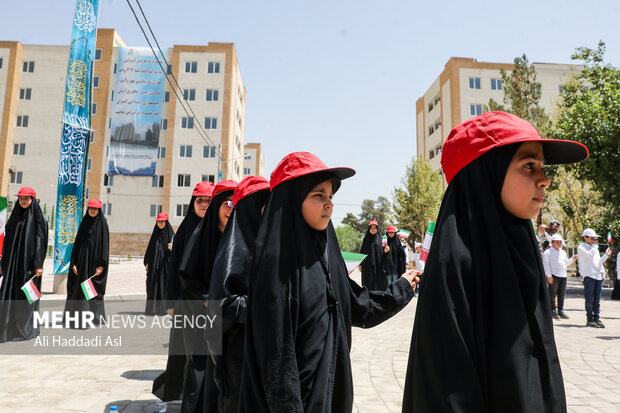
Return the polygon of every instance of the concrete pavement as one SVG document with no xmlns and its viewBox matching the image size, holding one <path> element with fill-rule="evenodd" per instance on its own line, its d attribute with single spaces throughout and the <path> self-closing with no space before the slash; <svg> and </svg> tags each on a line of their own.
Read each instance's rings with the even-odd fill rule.
<svg viewBox="0 0 620 413">
<path fill-rule="evenodd" d="M 107 412 L 112 404 L 119 406 L 119 411 L 129 413 L 153 411 L 155 398 L 150 393 L 152 381 L 165 367 L 166 356 L 0 356 L 0 405 L 5 412 Z M 578 280 L 572 279 L 565 307 L 571 319 L 555 322 L 556 336 L 565 382 L 569 412 L 620 412 L 620 397 L 616 391 L 620 384 L 620 302 L 603 298 L 601 314 L 607 329 L 585 328 L 584 302 Z M 416 303 L 415 299 L 407 308 L 390 320 L 370 330 L 353 329 L 352 359 L 355 389 L 355 411 L 376 413 L 400 411 L 411 334 Z M 144 299 L 145 273 L 140 260 L 110 264 L 107 300 Z M 52 277 L 44 275 L 42 291 L 45 299 L 59 297 L 52 292 Z M 168 412 L 179 412 L 179 403 L 170 403 Z"/>
</svg>

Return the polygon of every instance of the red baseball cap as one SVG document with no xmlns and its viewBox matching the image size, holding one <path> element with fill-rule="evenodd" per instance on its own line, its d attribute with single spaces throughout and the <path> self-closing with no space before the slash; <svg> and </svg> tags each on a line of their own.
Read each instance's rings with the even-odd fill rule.
<svg viewBox="0 0 620 413">
<path fill-rule="evenodd" d="M 388 226 L 386 232 L 397 232 L 397 228 L 394 226 Z"/>
<path fill-rule="evenodd" d="M 236 181 L 232 180 L 226 180 L 218 183 L 215 187 L 213 191 L 213 195 L 212 196 L 214 197 L 220 193 L 227 191 L 234 190 L 238 184 Z"/>
<path fill-rule="evenodd" d="M 96 199 L 90 199 L 87 205 L 88 208 L 97 208 L 102 209 L 102 203 L 100 200 Z"/>
<path fill-rule="evenodd" d="M 355 170 L 346 167 L 334 168 L 329 168 L 314 154 L 307 152 L 294 152 L 285 156 L 280 162 L 272 173 L 270 179 L 270 185 L 272 189 L 284 181 L 318 172 L 331 172 L 341 179 L 349 178 L 355 174 Z"/>
<path fill-rule="evenodd" d="M 368 225 L 368 226 L 375 225 L 378 227 L 378 222 L 375 220 L 373 220 L 369 222 Z"/>
<path fill-rule="evenodd" d="M 238 201 L 242 199 L 246 196 L 258 191 L 268 189 L 270 189 L 269 182 L 266 178 L 258 176 L 248 176 L 238 183 L 235 189 L 233 199 L 233 204 L 236 205 Z"/>
<path fill-rule="evenodd" d="M 159 213 L 156 218 L 156 221 L 167 221 L 169 218 L 168 214 L 161 212 L 163 213 Z"/>
<path fill-rule="evenodd" d="M 36 198 L 36 193 L 33 188 L 29 187 L 22 187 L 18 192 L 17 196 L 28 196 Z"/>
<path fill-rule="evenodd" d="M 215 185 L 212 183 L 207 181 L 204 181 L 197 183 L 193 191 L 192 196 L 207 196 L 211 197 L 212 196 Z"/>
<path fill-rule="evenodd" d="M 500 111 L 492 111 L 469 119 L 452 129 L 442 148 L 441 163 L 448 184 L 458 172 L 474 160 L 494 148 L 520 142 L 542 142 L 546 165 L 563 164 L 580 162 L 588 158 L 589 154 L 586 146 L 578 142 L 564 140 L 546 139 L 542 138 L 530 123 L 516 116 Z"/>
</svg>

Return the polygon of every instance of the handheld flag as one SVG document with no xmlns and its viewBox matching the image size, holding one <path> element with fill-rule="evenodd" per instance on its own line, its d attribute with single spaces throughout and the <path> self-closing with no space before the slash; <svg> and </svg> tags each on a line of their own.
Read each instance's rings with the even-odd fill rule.
<svg viewBox="0 0 620 413">
<path fill-rule="evenodd" d="M 366 254 L 353 253 L 347 252 L 341 252 L 342 256 L 345 261 L 346 267 L 347 267 L 347 271 L 349 275 L 353 272 L 355 268 L 359 266 L 361 263 L 367 256 Z"/>
<path fill-rule="evenodd" d="M 38 289 L 34 283 L 33 279 L 32 278 L 24 284 L 21 288 L 21 289 L 24 293 L 30 305 L 31 304 L 35 302 L 40 299 L 41 295 L 40 291 Z"/>
<path fill-rule="evenodd" d="M 410 234 L 410 231 L 405 230 L 401 229 L 400 228 L 398 234 L 399 238 L 409 238 Z"/>
<path fill-rule="evenodd" d="M 86 299 L 86 300 L 90 300 L 98 295 L 97 291 L 95 289 L 91 279 L 90 278 L 80 284 L 83 292 Z"/>
<path fill-rule="evenodd" d="M 612 239 L 612 236 L 611 232 L 608 232 L 607 237 L 607 242 L 610 243 Z"/>
<path fill-rule="evenodd" d="M 4 240 L 5 234 L 5 227 L 7 220 L 7 198 L 5 197 L 0 197 L 0 257 L 1 257 Z"/>
<path fill-rule="evenodd" d="M 420 255 L 419 260 L 425 262 L 427 259 L 433 236 L 435 227 L 435 223 L 431 221 L 429 221 L 424 239 L 421 252 Z"/>
</svg>

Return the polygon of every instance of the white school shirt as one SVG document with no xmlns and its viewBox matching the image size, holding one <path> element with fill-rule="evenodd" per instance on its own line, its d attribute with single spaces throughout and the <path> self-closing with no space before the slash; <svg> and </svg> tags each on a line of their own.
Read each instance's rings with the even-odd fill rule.
<svg viewBox="0 0 620 413">
<path fill-rule="evenodd" d="M 558 250 L 552 246 L 543 253 L 543 264 L 545 273 L 548 279 L 553 275 L 557 277 L 567 278 L 567 274 L 566 270 L 568 266 L 572 264 L 574 260 L 573 258 L 568 259 L 566 252 L 562 249 Z"/>
<path fill-rule="evenodd" d="M 604 253 L 602 258 L 598 249 L 598 245 L 594 244 L 591 245 L 586 243 L 581 243 L 578 248 L 578 262 L 580 275 L 583 277 L 589 277 L 598 280 L 603 280 L 602 273 L 603 263 L 610 257 Z"/>
</svg>

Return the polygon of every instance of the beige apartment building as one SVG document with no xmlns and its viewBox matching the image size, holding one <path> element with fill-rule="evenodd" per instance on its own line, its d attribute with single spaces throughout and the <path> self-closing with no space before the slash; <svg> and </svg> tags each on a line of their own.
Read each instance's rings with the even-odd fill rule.
<svg viewBox="0 0 620 413">
<path fill-rule="evenodd" d="M 186 113 L 169 85 L 166 84 L 156 172 L 154 177 L 107 176 L 110 129 L 119 48 L 128 46 L 114 29 L 98 29 L 93 86 L 93 108 L 92 125 L 94 136 L 90 143 L 87 165 L 87 198 L 101 198 L 110 229 L 111 254 L 126 255 L 142 255 L 153 227 L 155 216 L 162 211 L 169 214 L 171 224 L 176 228 L 184 217 L 194 184 L 202 180 L 216 181 L 228 179 L 241 180 L 246 166 L 245 138 L 246 92 L 233 43 L 212 43 L 197 46 L 177 45 L 164 51 L 169 64 L 167 71 L 175 76 L 182 90 L 179 94 L 191 107 L 194 113 Z M 27 45 L 14 41 L 0 41 L 0 111 L 2 115 L 0 127 L 0 193 L 11 198 L 21 186 L 32 186 L 49 217 L 55 207 L 60 142 L 69 46 Z M 261 144 L 249 144 L 255 163 L 251 172 L 263 174 Z M 208 138 L 201 136 L 197 124 L 202 125 Z"/>
<path fill-rule="evenodd" d="M 259 143 L 247 143 L 244 150 L 244 154 L 243 173 L 244 177 L 249 175 L 258 176 L 264 176 L 264 159 L 262 149 L 262 145 Z"/>
<path fill-rule="evenodd" d="M 502 105 L 504 96 L 500 68 L 510 72 L 515 66 L 511 63 L 498 63 L 480 62 L 472 58 L 461 58 L 453 57 L 448 60 L 442 73 L 430 86 L 423 96 L 416 101 L 416 129 L 417 157 L 428 160 L 433 168 L 441 174 L 440 155 L 443 144 L 453 127 L 471 117 L 481 114 L 491 98 Z M 559 98 L 561 86 L 584 66 L 577 65 L 542 63 L 532 63 L 536 70 L 537 81 L 541 83 L 541 94 L 540 105 L 544 108 L 546 113 L 551 115 Z"/>
</svg>

